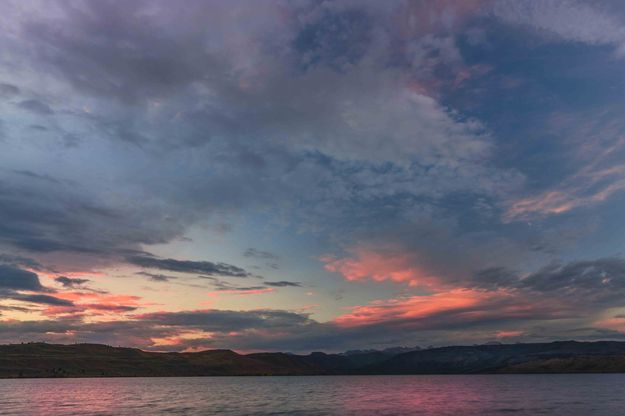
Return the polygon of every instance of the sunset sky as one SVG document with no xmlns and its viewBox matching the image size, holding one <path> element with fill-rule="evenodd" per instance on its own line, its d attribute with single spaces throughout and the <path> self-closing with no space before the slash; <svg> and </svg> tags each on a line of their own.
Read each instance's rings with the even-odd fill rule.
<svg viewBox="0 0 625 416">
<path fill-rule="evenodd" d="M 94 342 L 164 351 L 230 348 L 239 351 L 340 351 L 359 348 L 564 340 L 625 339 L 625 4 L 620 1 L 515 0 L 417 1 L 141 1 L 5 0 L 0 3 L 0 343 L 43 341 L 63 343 Z"/>
</svg>

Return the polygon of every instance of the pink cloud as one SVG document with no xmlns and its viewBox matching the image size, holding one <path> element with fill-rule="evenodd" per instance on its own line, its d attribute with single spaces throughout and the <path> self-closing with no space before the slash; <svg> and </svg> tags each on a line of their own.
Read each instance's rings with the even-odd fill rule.
<svg viewBox="0 0 625 416">
<path fill-rule="evenodd" d="M 524 335 L 524 331 L 499 331 L 495 334 L 497 338 L 509 338 L 518 337 Z"/>
<path fill-rule="evenodd" d="M 625 332 L 625 316 L 618 315 L 610 318 L 601 319 L 593 323 L 595 327 L 609 329 L 614 330 L 620 332 Z"/>
<path fill-rule="evenodd" d="M 341 274 L 344 278 L 350 281 L 366 280 L 368 279 L 380 282 L 389 281 L 406 283 L 412 286 L 421 285 L 430 285 L 436 282 L 436 278 L 414 264 L 416 260 L 414 254 L 405 252 L 401 248 L 391 246 L 371 248 L 363 246 L 358 246 L 348 250 L 351 257 L 339 258 L 330 255 L 321 257 L 321 261 L 325 263 L 324 268 L 329 271 Z"/>
<path fill-rule="evenodd" d="M 505 290 L 489 291 L 466 289 L 455 289 L 430 295 L 402 297 L 375 301 L 368 304 L 353 307 L 350 312 L 335 318 L 333 322 L 341 327 L 354 327 L 381 324 L 386 324 L 410 330 L 441 328 L 450 325 L 454 326 L 474 324 L 481 321 L 506 320 L 557 319 L 573 316 L 575 312 L 571 306 L 551 299 L 530 299 L 514 291 Z M 498 333 L 501 337 L 522 335 L 514 331 L 502 331 Z"/>
<path fill-rule="evenodd" d="M 94 292 L 83 292 L 76 291 L 72 292 L 59 292 L 56 297 L 73 302 L 75 306 L 52 306 L 48 307 L 44 310 L 44 314 L 49 316 L 62 315 L 70 315 L 74 316 L 81 315 L 87 315 L 94 316 L 112 314 L 121 314 L 135 311 L 139 306 L 140 297 L 131 295 L 116 295 L 102 294 Z"/>
<path fill-rule="evenodd" d="M 348 327 L 408 319 L 424 319 L 445 312 L 465 312 L 475 311 L 477 306 L 498 295 L 487 292 L 471 290 L 458 289 L 453 291 L 424 296 L 414 296 L 395 299 L 374 301 L 367 305 L 353 307 L 350 313 L 340 316 L 333 321 L 339 325 Z"/>
<path fill-rule="evenodd" d="M 596 149 L 586 147 L 582 150 L 589 154 L 594 154 L 590 159 L 585 167 L 553 189 L 545 191 L 536 195 L 513 201 L 504 215 L 504 221 L 512 221 L 522 219 L 528 219 L 534 216 L 544 216 L 561 214 L 577 208 L 603 202 L 619 191 L 625 190 L 625 164 L 619 162 L 620 158 L 616 157 L 625 147 L 625 137 L 598 152 Z M 585 153 L 582 157 L 587 157 Z"/>
</svg>

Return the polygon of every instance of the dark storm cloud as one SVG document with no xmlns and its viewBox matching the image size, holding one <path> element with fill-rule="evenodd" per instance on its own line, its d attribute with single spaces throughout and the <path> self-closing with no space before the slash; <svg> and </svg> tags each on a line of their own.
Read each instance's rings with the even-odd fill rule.
<svg viewBox="0 0 625 416">
<path fill-rule="evenodd" d="M 15 267 L 8 265 L 0 265 L 0 288 L 19 290 L 26 290 L 39 291 L 43 289 L 38 277 L 37 274 Z"/>
<path fill-rule="evenodd" d="M 205 274 L 210 276 L 215 275 L 219 276 L 242 277 L 252 277 L 253 275 L 241 268 L 236 266 L 224 263 L 216 263 L 208 261 L 198 261 L 169 259 L 167 258 L 163 259 L 149 256 L 127 256 L 126 261 L 130 263 L 141 267 L 171 271 L 183 273 Z"/>
<path fill-rule="evenodd" d="M 80 286 L 90 281 L 89 279 L 73 278 L 68 277 L 64 276 L 59 276 L 54 279 L 54 280 L 59 283 L 63 285 L 63 287 L 68 288 L 73 288 L 77 286 Z"/>
</svg>

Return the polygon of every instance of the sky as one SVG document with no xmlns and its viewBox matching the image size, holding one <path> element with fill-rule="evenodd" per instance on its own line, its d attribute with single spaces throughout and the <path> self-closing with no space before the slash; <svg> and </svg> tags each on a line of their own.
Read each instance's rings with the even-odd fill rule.
<svg viewBox="0 0 625 416">
<path fill-rule="evenodd" d="M 336 1 L 117 0 L 4 0 L 0 8 L 0 343 L 43 341 L 59 343 L 89 342 L 135 347 L 155 351 L 191 351 L 221 347 L 242 351 L 335 351 L 406 346 L 625 339 L 625 48 L 625 5 L 619 1 L 528 0 Z"/>
</svg>

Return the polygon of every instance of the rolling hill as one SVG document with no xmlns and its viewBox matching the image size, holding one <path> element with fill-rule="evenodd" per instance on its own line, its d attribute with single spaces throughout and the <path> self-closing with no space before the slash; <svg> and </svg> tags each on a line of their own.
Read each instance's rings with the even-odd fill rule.
<svg viewBox="0 0 625 416">
<path fill-rule="evenodd" d="M 472 374 L 495 373 L 556 373 L 625 372 L 625 342 L 586 342 L 564 341 L 549 343 L 459 346 L 414 350 L 394 349 L 382 351 L 360 351 L 341 354 L 328 354 L 318 351 L 307 355 L 299 355 L 284 353 L 264 353 L 240 354 L 230 350 L 213 350 L 185 353 L 164 353 L 94 344 L 77 344 L 69 345 L 38 343 L 16 344 L 0 346 L 0 378 L 41 377 L 117 377 L 158 376 L 250 376 L 273 375 L 402 374 Z"/>
</svg>

